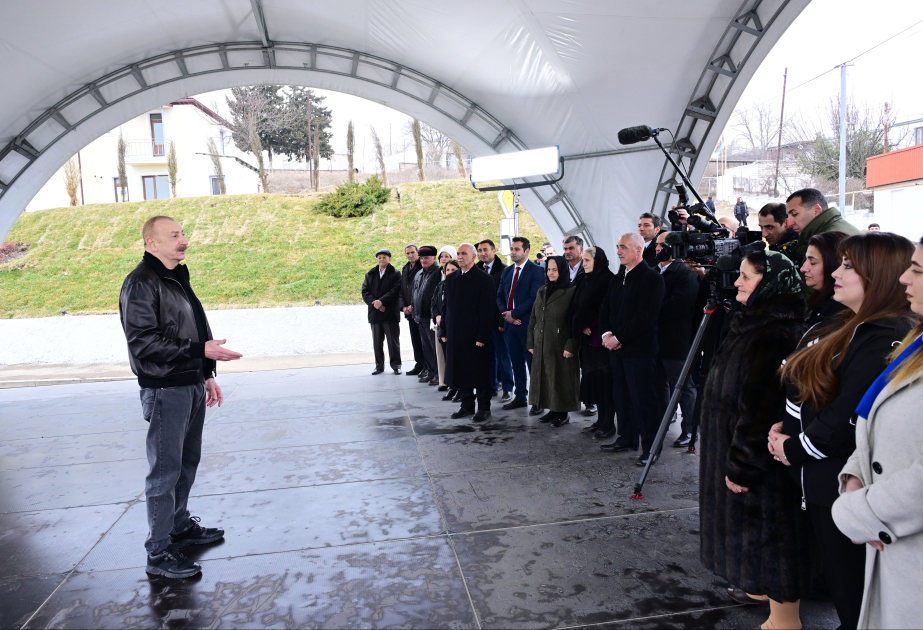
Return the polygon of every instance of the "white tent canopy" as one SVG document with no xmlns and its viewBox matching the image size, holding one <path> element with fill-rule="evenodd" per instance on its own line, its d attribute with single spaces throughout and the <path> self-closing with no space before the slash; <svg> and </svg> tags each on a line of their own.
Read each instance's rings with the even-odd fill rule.
<svg viewBox="0 0 923 630">
<path fill-rule="evenodd" d="M 66 160 L 97 136 L 150 109 L 185 96 L 228 87 L 261 84 L 293 84 L 339 91 L 370 99 L 419 118 L 449 135 L 476 156 L 559 144 L 565 159 L 565 178 L 558 184 L 522 192 L 523 202 L 553 242 L 566 233 L 582 233 L 591 243 L 612 244 L 621 233 L 633 229 L 641 211 L 663 212 L 669 200 L 664 183 L 675 178 L 660 152 L 643 145 L 620 147 L 616 135 L 620 128 L 642 124 L 669 128 L 676 136 L 673 151 L 697 182 L 737 100 L 763 57 L 810 0 L 471 0 L 467 2 L 392 0 L 180 0 L 77 3 L 67 0 L 5 3 L 0 10 L 0 64 L 3 80 L 0 101 L 0 237 L 5 236 L 29 200 Z"/>
</svg>

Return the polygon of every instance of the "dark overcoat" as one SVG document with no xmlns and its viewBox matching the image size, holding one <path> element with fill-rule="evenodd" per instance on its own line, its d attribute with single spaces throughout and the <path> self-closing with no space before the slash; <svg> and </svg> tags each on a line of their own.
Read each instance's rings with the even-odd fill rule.
<svg viewBox="0 0 923 630">
<path fill-rule="evenodd" d="M 494 282 L 486 272 L 473 266 L 468 272 L 455 272 L 446 277 L 445 284 L 445 311 L 443 319 L 446 336 L 446 359 L 445 382 L 453 388 L 478 388 L 491 386 L 491 333 L 494 328 L 495 298 Z M 477 347 L 477 341 L 485 345 Z"/>
<path fill-rule="evenodd" d="M 782 420 L 785 413 L 785 396 L 778 372 L 783 359 L 794 350 L 805 330 L 803 297 L 789 294 L 768 300 L 765 304 L 736 314 L 730 324 L 729 331 L 711 365 L 701 409 L 700 504 L 701 561 L 706 568 L 749 593 L 767 595 L 777 601 L 793 602 L 809 594 L 820 574 L 811 526 L 797 499 L 800 492 L 783 466 L 774 461 L 768 450 L 768 434 L 773 424 Z M 750 489 L 737 495 L 727 488 L 725 475 L 733 482 Z"/>
<path fill-rule="evenodd" d="M 362 286 L 361 292 L 363 300 L 368 306 L 368 320 L 370 324 L 381 323 L 387 321 L 400 321 L 400 310 L 403 305 L 401 301 L 401 275 L 390 263 L 380 278 L 378 266 L 373 267 L 365 276 Z M 381 301 L 386 310 L 382 312 L 371 305 L 376 299 Z"/>
<path fill-rule="evenodd" d="M 527 349 L 533 350 L 531 374 L 528 402 L 541 408 L 558 412 L 577 411 L 581 408 L 579 397 L 580 385 L 579 341 L 573 337 L 568 316 L 575 288 L 556 289 L 548 299 L 547 295 L 548 285 L 544 285 L 537 293 L 530 320 L 527 336 Z M 562 353 L 566 350 L 573 354 L 572 358 L 565 358 Z"/>
</svg>

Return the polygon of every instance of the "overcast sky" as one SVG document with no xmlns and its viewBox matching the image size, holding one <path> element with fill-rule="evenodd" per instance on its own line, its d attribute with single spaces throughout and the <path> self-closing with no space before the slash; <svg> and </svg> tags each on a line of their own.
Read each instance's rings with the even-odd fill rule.
<svg viewBox="0 0 923 630">
<path fill-rule="evenodd" d="M 797 113 L 818 120 L 821 109 L 830 97 L 839 95 L 840 75 L 835 66 L 852 58 L 916 23 L 923 21 L 923 0 L 812 0 L 765 59 L 742 95 L 739 106 L 766 99 L 780 100 L 784 70 L 788 67 L 788 90 L 785 104 L 786 116 Z M 922 23 L 857 59 L 847 71 L 847 91 L 859 105 L 879 110 L 887 100 L 895 110 L 899 122 L 923 117 L 923 83 L 919 78 L 923 28 Z M 403 126 L 408 116 L 387 107 L 356 97 L 340 93 L 317 90 L 333 113 L 333 146 L 336 153 L 345 153 L 346 125 L 351 118 L 356 126 L 356 152 L 361 155 L 365 146 L 366 159 L 373 159 L 367 125 L 374 124 L 387 152 L 390 138 L 395 154 L 404 147 Z M 225 90 L 197 96 L 207 105 L 224 104 Z M 725 132 L 729 140 L 736 135 L 729 127 Z M 824 72 L 824 76 L 804 84 Z"/>
</svg>

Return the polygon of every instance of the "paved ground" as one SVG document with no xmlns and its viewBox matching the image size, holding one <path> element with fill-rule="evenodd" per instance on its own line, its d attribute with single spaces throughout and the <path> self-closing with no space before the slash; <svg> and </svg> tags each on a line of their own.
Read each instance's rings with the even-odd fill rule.
<svg viewBox="0 0 923 630">
<path fill-rule="evenodd" d="M 672 449 L 654 469 L 639 503 L 628 498 L 639 470 L 629 454 L 607 455 L 579 431 L 584 419 L 554 430 L 522 412 L 500 412 L 482 426 L 450 420 L 454 407 L 408 376 L 369 376 L 370 366 L 341 366 L 225 375 L 221 380 L 229 396 L 223 408 L 209 413 L 205 430 L 206 448 L 190 507 L 207 525 L 220 524 L 228 531 L 225 541 L 194 552 L 203 565 L 202 577 L 178 582 L 150 578 L 143 572 L 146 527 L 143 497 L 145 423 L 140 417 L 137 384 L 128 381 L 1 390 L 0 399 L 0 627 L 123 628 L 273 628 L 414 627 L 418 628 L 691 627 L 755 627 L 765 619 L 764 609 L 734 605 L 722 592 L 726 584 L 703 570 L 698 559 L 697 460 Z M 802 610 L 805 627 L 837 627 L 829 604 L 807 602 Z"/>
</svg>

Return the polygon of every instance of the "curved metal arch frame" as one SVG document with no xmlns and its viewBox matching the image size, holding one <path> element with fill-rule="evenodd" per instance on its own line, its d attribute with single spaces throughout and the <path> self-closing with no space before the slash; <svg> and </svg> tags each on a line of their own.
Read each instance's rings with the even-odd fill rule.
<svg viewBox="0 0 923 630">
<path fill-rule="evenodd" d="M 526 150 L 527 146 L 511 129 L 466 97 L 435 79 L 395 62 L 354 50 L 326 45 L 296 42 L 251 41 L 203 45 L 164 53 L 129 65 L 101 77 L 76 90 L 42 113 L 0 151 L 0 199 L 34 162 L 65 135 L 115 104 L 148 90 L 188 78 L 229 71 L 279 69 L 333 74 L 371 83 L 392 90 L 421 103 L 456 122 L 498 154 L 507 144 L 515 150 Z M 535 194 L 562 233 L 583 235 L 589 243 L 593 243 L 592 234 L 563 187 L 544 176 L 554 194 L 547 199 Z M 575 227 L 566 231 L 561 219 L 572 221 Z M 552 208 L 557 205 L 564 210 L 560 218 Z"/>
<path fill-rule="evenodd" d="M 768 30 L 787 6 L 790 0 L 744 0 L 715 46 L 709 62 L 703 70 L 674 133 L 675 140 L 670 147 L 670 153 L 674 155 L 677 163 L 690 173 L 702 155 L 703 146 L 742 69 Z M 675 186 L 679 183 L 670 163 L 665 159 L 652 202 L 651 211 L 665 217 L 671 196 L 676 195 Z"/>
</svg>

